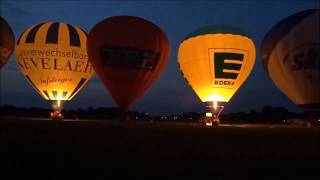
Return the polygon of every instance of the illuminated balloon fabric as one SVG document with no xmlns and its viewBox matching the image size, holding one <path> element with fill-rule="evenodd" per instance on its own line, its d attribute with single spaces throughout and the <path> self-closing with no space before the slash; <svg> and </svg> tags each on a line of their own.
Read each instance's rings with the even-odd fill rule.
<svg viewBox="0 0 320 180">
<path fill-rule="evenodd" d="M 108 18 L 98 23 L 91 31 L 88 38 L 88 54 L 91 61 L 96 72 L 110 93 L 120 109 L 123 111 L 127 111 L 132 103 L 140 97 L 151 85 L 161 73 L 167 63 L 169 54 L 169 42 L 164 32 L 159 27 L 152 23 L 139 17 L 127 16 L 117 16 Z"/>
<path fill-rule="evenodd" d="M 286 18 L 277 24 L 268 32 L 263 41 L 262 46 L 262 54 L 264 66 L 270 77 L 279 89 L 291 99 L 295 103 L 305 108 L 314 108 L 320 110 L 320 9 L 315 10 L 308 10 L 297 13 Z"/>
<path fill-rule="evenodd" d="M 0 16 L 0 69 L 4 66 L 10 57 L 14 50 L 15 43 L 15 39 L 14 34 L 11 28 L 7 22 Z"/>
<path fill-rule="evenodd" d="M 246 34 L 235 28 L 218 24 L 217 26 L 209 26 L 198 29 L 189 35 L 180 45 L 178 55 L 178 61 L 181 71 L 188 83 L 203 102 L 228 102 L 249 75 L 255 63 L 255 46 L 253 42 Z"/>
<path fill-rule="evenodd" d="M 17 43 L 16 50 L 16 56 L 17 64 L 22 73 L 43 98 L 47 100 L 71 100 L 88 81 L 92 76 L 94 72 L 92 66 L 88 60 L 86 45 L 87 36 L 85 32 L 78 27 L 63 23 L 54 23 L 49 22 L 35 25 L 27 29 L 20 37 Z"/>
</svg>

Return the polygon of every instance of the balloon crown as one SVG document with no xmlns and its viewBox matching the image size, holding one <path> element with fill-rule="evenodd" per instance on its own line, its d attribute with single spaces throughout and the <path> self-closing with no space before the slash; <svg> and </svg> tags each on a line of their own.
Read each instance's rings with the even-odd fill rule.
<svg viewBox="0 0 320 180">
<path fill-rule="evenodd" d="M 210 34 L 215 34 L 219 33 L 226 34 L 234 34 L 246 36 L 248 37 L 247 33 L 243 32 L 241 29 L 226 25 L 220 24 L 222 25 L 211 25 L 202 27 L 190 33 L 185 39 L 186 40 L 193 37 L 201 35 Z"/>
</svg>

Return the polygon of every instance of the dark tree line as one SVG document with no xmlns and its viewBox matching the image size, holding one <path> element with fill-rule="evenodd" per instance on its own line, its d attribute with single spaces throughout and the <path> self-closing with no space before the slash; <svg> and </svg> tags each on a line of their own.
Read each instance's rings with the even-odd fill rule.
<svg viewBox="0 0 320 180">
<path fill-rule="evenodd" d="M 95 108 L 90 107 L 86 109 L 81 109 L 81 108 L 74 110 L 63 110 L 62 113 L 65 119 L 95 119 L 99 120 L 110 119 L 118 119 L 118 118 L 123 116 L 123 114 L 119 112 L 117 108 L 103 108 L 105 107 Z M 45 118 L 49 118 L 50 114 L 52 111 L 51 109 L 33 108 L 18 107 L 10 106 L 6 106 L 8 105 L 0 107 L 0 117 L 22 117 Z M 129 111 L 126 116 L 130 117 L 131 119 L 148 120 L 151 118 L 151 117 L 143 113 L 141 113 L 134 111 Z"/>
<path fill-rule="evenodd" d="M 289 112 L 286 108 L 280 107 L 264 106 L 260 112 L 253 110 L 249 112 L 241 112 L 225 114 L 221 114 L 220 118 L 222 122 L 239 123 L 282 123 L 288 119 L 304 119 L 308 117 L 308 115 L 303 113 L 299 113 Z M 95 108 L 90 107 L 86 109 L 69 110 L 65 110 L 62 112 L 65 118 L 70 119 L 86 119 L 109 120 L 116 120 L 124 116 L 118 112 L 117 108 L 103 108 L 105 107 Z M 203 112 L 190 112 L 177 115 L 172 114 L 172 115 L 155 116 L 144 113 L 133 111 L 131 111 L 126 114 L 127 118 L 134 120 L 143 120 L 166 121 L 170 121 L 181 122 L 185 121 L 192 122 L 197 122 L 200 118 L 204 117 L 205 113 Z M 10 116 L 19 117 L 49 118 L 49 115 L 51 111 L 50 109 L 34 108 L 29 108 L 9 106 L 2 106 L 0 109 L 0 117 L 6 117 Z"/>
<path fill-rule="evenodd" d="M 252 110 L 249 112 L 245 112 L 227 113 L 229 114 L 224 113 L 220 115 L 220 119 L 222 122 L 237 123 L 282 123 L 287 120 L 290 119 L 304 119 L 308 118 L 308 114 L 301 113 L 289 112 L 286 108 L 280 107 L 274 107 L 270 106 L 266 105 L 268 106 L 264 106 L 260 112 L 258 111 Z M 158 116 L 154 117 L 158 120 L 167 121 L 177 120 L 175 121 L 186 121 L 195 122 L 197 121 L 205 115 L 205 112 L 187 112 L 189 113 L 184 113 L 178 116 L 174 115 L 166 116 Z"/>
</svg>

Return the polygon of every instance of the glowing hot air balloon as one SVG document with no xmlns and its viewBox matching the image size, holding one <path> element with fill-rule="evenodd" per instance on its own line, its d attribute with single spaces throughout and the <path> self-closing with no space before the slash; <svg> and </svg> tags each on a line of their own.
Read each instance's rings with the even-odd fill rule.
<svg viewBox="0 0 320 180">
<path fill-rule="evenodd" d="M 255 62 L 255 46 L 253 42 L 246 34 L 235 28 L 218 24 L 217 26 L 209 26 L 201 28 L 191 33 L 180 45 L 178 55 L 178 61 L 181 71 L 188 83 L 201 100 L 210 110 L 212 114 L 207 113 L 209 117 L 213 114 L 212 119 L 217 121 L 219 115 L 224 108 L 221 104 L 229 101 L 250 74 Z"/>
<path fill-rule="evenodd" d="M 18 67 L 30 83 L 44 99 L 52 101 L 55 112 L 60 113 L 62 106 L 62 102 L 71 100 L 85 85 L 94 73 L 92 66 L 88 60 L 86 45 L 87 37 L 86 33 L 78 27 L 60 22 L 53 23 L 49 22 L 35 25 L 27 29 L 20 37 L 17 43 L 16 50 L 16 59 Z"/>
<path fill-rule="evenodd" d="M 15 43 L 15 39 L 14 34 L 11 28 L 7 22 L 0 16 L 0 69 L 4 66 L 10 57 L 14 50 Z"/>
<path fill-rule="evenodd" d="M 116 16 L 114 17 L 108 18 L 98 23 L 91 31 L 88 38 L 88 53 L 90 61 L 91 61 L 96 72 L 107 88 L 118 106 L 121 112 L 126 112 L 133 103 L 135 101 L 144 93 L 159 76 L 167 63 L 169 54 L 169 42 L 164 32 L 159 27 L 152 23 L 139 17 L 127 16 Z"/>
<path fill-rule="evenodd" d="M 262 54 L 264 66 L 268 74 L 278 88 L 296 104 L 308 111 L 320 112 L 320 9 L 313 9 L 300 12 L 286 18 L 275 25 L 265 36 L 262 45 Z"/>
</svg>

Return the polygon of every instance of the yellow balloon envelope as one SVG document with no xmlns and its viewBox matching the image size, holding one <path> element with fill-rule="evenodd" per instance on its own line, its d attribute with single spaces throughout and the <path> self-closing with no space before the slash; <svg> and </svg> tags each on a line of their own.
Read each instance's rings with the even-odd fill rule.
<svg viewBox="0 0 320 180">
<path fill-rule="evenodd" d="M 230 99 L 248 77 L 254 65 L 256 53 L 254 43 L 248 36 L 237 29 L 227 26 L 206 26 L 208 27 L 201 28 L 190 34 L 180 45 L 178 55 L 178 60 L 181 71 L 187 81 L 197 95 L 198 95 L 202 102 L 228 102 Z"/>
<path fill-rule="evenodd" d="M 87 50 L 86 48 L 87 34 L 79 28 L 65 23 L 54 23 L 49 22 L 35 25 L 27 29 L 20 37 L 17 43 L 16 50 L 16 61 L 19 68 L 23 74 L 40 95 L 47 100 L 62 100 L 64 101 L 71 100 L 85 85 L 94 73 L 92 66 L 88 60 Z"/>
</svg>

